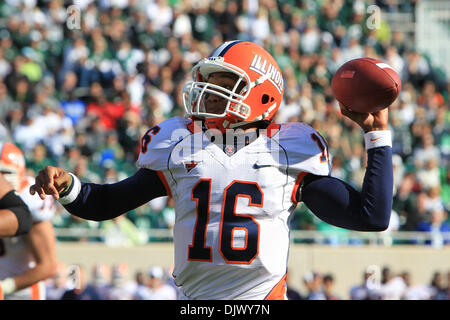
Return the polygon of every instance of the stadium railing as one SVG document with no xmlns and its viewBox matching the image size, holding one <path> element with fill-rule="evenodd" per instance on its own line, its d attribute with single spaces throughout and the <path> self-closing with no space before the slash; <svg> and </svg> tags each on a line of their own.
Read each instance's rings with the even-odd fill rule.
<svg viewBox="0 0 450 320">
<path fill-rule="evenodd" d="M 450 245 L 450 232 L 417 232 L 401 231 L 379 232 L 333 231 L 292 230 L 289 235 L 292 243 L 320 244 L 331 245 L 373 245 L 390 246 L 399 244 L 420 245 L 428 245 L 436 247 L 440 247 L 444 245 Z M 80 228 L 55 228 L 55 235 L 59 241 L 78 241 L 82 239 L 89 241 L 104 241 L 106 234 L 105 230 L 100 229 Z M 173 242 L 173 233 L 172 229 L 138 229 L 147 236 L 147 243 L 156 242 Z"/>
</svg>

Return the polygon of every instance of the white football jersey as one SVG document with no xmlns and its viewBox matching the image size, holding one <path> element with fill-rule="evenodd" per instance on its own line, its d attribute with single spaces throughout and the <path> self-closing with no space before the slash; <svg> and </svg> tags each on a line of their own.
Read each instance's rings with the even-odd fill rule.
<svg viewBox="0 0 450 320">
<path fill-rule="evenodd" d="M 174 231 L 175 264 L 173 274 L 176 283 L 188 299 L 250 299 L 283 298 L 285 290 L 285 278 L 287 267 L 289 243 L 288 219 L 296 207 L 295 194 L 304 174 L 330 175 L 330 168 L 325 141 L 312 127 L 301 123 L 286 123 L 260 134 L 254 141 L 234 152 L 232 146 L 224 148 L 216 141 L 222 138 L 220 134 L 215 135 L 214 144 L 209 137 L 213 132 L 198 130 L 191 119 L 171 118 L 149 130 L 142 140 L 142 150 L 137 162 L 138 166 L 157 171 L 175 202 L 176 217 Z"/>
<path fill-rule="evenodd" d="M 27 235 L 17 236 L 18 237 L 4 238 L 0 239 L 0 280 L 10 277 L 14 277 L 25 272 L 29 269 L 34 267 L 35 261 L 27 240 Z M 31 195 L 28 190 L 30 186 L 34 184 L 34 178 L 30 177 L 25 177 L 26 181 L 19 192 L 20 197 L 27 205 L 31 213 L 33 224 L 42 221 L 52 220 L 55 210 L 54 200 L 50 197 L 46 197 L 44 201 L 40 199 L 37 195 Z M 18 291 L 4 298 L 8 299 L 29 299 L 38 297 L 42 300 L 43 294 L 43 284 L 36 284 L 35 286 Z"/>
</svg>

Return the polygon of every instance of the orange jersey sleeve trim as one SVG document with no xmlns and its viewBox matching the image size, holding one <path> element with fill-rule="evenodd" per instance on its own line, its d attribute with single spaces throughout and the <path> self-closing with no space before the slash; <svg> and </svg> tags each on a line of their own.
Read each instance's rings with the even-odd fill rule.
<svg viewBox="0 0 450 320">
<path fill-rule="evenodd" d="M 31 296 L 31 300 L 41 300 L 41 295 L 39 285 L 39 283 L 36 283 L 30 286 Z"/>
<path fill-rule="evenodd" d="M 297 198 L 296 200 L 296 195 L 299 187 L 304 178 L 308 173 L 306 172 L 300 172 L 297 178 L 292 192 L 291 199 L 293 203 L 298 203 Z"/>
<path fill-rule="evenodd" d="M 285 274 L 280 281 L 276 284 L 265 298 L 264 300 L 286 300 L 285 293 L 286 295 L 286 284 L 287 274 Z"/>
<path fill-rule="evenodd" d="M 157 174 L 164 186 L 170 198 L 172 198 L 172 194 L 168 183 L 162 171 L 157 171 Z"/>
</svg>

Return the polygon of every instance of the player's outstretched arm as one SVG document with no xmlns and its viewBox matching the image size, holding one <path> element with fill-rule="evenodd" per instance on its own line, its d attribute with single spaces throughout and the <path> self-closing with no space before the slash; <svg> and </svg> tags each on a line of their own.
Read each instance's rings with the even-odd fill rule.
<svg viewBox="0 0 450 320">
<path fill-rule="evenodd" d="M 361 192 L 356 190 L 349 184 L 336 178 L 328 176 L 317 176 L 310 174 L 304 178 L 301 194 L 297 195 L 307 206 L 312 212 L 322 220 L 328 223 L 340 227 L 360 231 L 383 231 L 388 227 L 391 213 L 393 180 L 392 175 L 392 155 L 390 147 L 385 146 L 368 150 L 368 163 Z"/>
<path fill-rule="evenodd" d="M 89 220 L 100 221 L 112 219 L 118 216 L 138 207 L 155 198 L 167 195 L 166 190 L 158 175 L 155 171 L 148 169 L 139 169 L 133 176 L 113 184 L 105 184 L 83 183 L 74 175 L 60 168 L 48 166 L 39 172 L 34 185 L 30 187 L 30 193 L 33 194 L 37 192 L 42 198 L 46 195 L 52 195 L 73 215 Z"/>
<path fill-rule="evenodd" d="M 297 196 L 302 201 L 322 220 L 333 225 L 353 230 L 364 231 L 382 231 L 388 228 L 392 205 L 393 182 L 392 151 L 390 144 L 390 134 L 388 130 L 388 112 L 387 108 L 375 113 L 367 114 L 352 112 L 340 104 L 342 113 L 360 125 L 365 133 L 364 137 L 368 156 L 368 162 L 361 192 L 357 191 L 353 187 L 341 180 L 327 176 L 315 176 L 310 174 L 305 177 L 301 191 Z"/>
<path fill-rule="evenodd" d="M 5 179 L 0 172 L 0 237 L 7 237 L 21 235 L 28 233 L 30 231 L 32 224 L 32 218 L 28 207 L 14 190 L 12 185 Z"/>
</svg>

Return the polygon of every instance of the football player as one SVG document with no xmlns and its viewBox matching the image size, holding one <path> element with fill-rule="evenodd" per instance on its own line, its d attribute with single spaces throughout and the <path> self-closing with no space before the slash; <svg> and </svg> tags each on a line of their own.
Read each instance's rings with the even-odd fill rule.
<svg viewBox="0 0 450 320">
<path fill-rule="evenodd" d="M 13 186 L 5 179 L 0 168 L 0 238 L 22 235 L 28 233 L 31 228 L 31 221 L 32 223 L 31 215 L 26 205 L 14 190 Z"/>
<path fill-rule="evenodd" d="M 131 177 L 117 183 L 101 185 L 81 182 L 77 177 L 61 168 L 49 166 L 39 172 L 30 192 L 44 199 L 46 194 L 58 199 L 72 215 L 99 221 L 114 218 L 155 198 L 168 195 L 174 199 L 176 214 L 174 233 L 175 265 L 173 272 L 174 281 L 186 299 L 285 299 L 289 238 L 288 218 L 301 200 L 321 219 L 336 226 L 361 231 L 381 231 L 387 228 L 390 216 L 392 200 L 392 155 L 387 109 L 371 114 L 354 113 L 341 105 L 341 112 L 364 129 L 365 144 L 368 154 L 368 163 L 361 193 L 346 183 L 330 176 L 330 165 L 327 144 L 321 135 L 308 125 L 301 123 L 276 124 L 273 119 L 282 101 L 284 90 L 282 73 L 273 57 L 263 48 L 255 43 L 243 41 L 230 41 L 223 44 L 193 67 L 193 80 L 183 86 L 183 98 L 187 117 L 169 119 L 148 130 L 142 138 L 137 172 Z"/>
<path fill-rule="evenodd" d="M 42 201 L 37 197 L 32 197 L 28 191 L 30 186 L 34 184 L 34 178 L 26 176 L 25 159 L 20 149 L 12 143 L 7 142 L 0 144 L 0 169 L 3 173 L 5 179 L 9 181 L 31 212 L 32 222 L 31 229 L 28 234 L 7 238 L 0 239 L 0 290 L 4 298 L 9 300 L 45 300 L 45 285 L 43 281 L 53 275 L 56 271 L 56 255 L 54 230 L 51 222 L 55 209 L 54 199 L 49 198 Z"/>
</svg>

